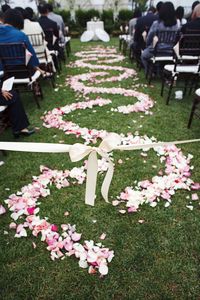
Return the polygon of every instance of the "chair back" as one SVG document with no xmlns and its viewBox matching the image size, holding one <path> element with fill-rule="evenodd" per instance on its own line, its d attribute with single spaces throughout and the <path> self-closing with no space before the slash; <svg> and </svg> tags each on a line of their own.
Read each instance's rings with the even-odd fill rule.
<svg viewBox="0 0 200 300">
<path fill-rule="evenodd" d="M 29 77 L 29 79 L 31 75 L 30 72 L 31 72 L 27 66 L 26 55 L 26 50 L 27 52 L 26 45 L 23 43 L 0 43 L 0 62 L 2 65 L 4 73 L 4 78 L 7 78 L 11 76 L 15 76 L 17 78 L 22 78 Z"/>
<path fill-rule="evenodd" d="M 156 33 L 157 41 L 157 42 L 154 48 L 154 56 L 173 56 L 173 47 L 175 44 L 176 39 L 177 35 L 177 31 L 170 31 L 164 30 L 166 31 L 159 31 Z"/>
<path fill-rule="evenodd" d="M 199 61 L 200 55 L 200 34 L 196 34 L 197 33 L 193 34 L 186 34 L 182 35 L 179 41 L 179 55 L 181 59 L 184 56 L 196 56 L 198 59 Z"/>
<path fill-rule="evenodd" d="M 28 36 L 31 43 L 33 47 L 36 47 L 44 45 L 44 41 L 45 39 L 42 33 L 38 34 L 29 34 Z"/>
<path fill-rule="evenodd" d="M 45 38 L 43 34 L 41 33 L 39 34 L 29 34 L 28 36 L 31 43 L 35 51 L 38 58 L 44 58 L 42 57 L 46 58 L 46 47 L 47 41 L 46 43 Z"/>
</svg>

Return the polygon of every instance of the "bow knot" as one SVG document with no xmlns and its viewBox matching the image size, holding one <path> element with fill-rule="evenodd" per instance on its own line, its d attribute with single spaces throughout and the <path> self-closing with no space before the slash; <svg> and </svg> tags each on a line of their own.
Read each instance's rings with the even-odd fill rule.
<svg viewBox="0 0 200 300">
<path fill-rule="evenodd" d="M 87 173 L 86 185 L 85 202 L 87 204 L 94 206 L 95 198 L 96 186 L 98 170 L 98 161 L 97 154 L 103 158 L 105 158 L 108 163 L 108 169 L 101 188 L 101 193 L 105 201 L 108 202 L 108 193 L 109 189 L 112 179 L 114 170 L 114 166 L 112 161 L 109 156 L 109 152 L 111 152 L 117 146 L 121 144 L 121 139 L 119 135 L 114 133 L 110 133 L 100 144 L 99 147 L 95 147 L 89 146 L 82 144 L 77 143 L 71 146 L 69 150 L 69 154 L 72 162 L 77 162 L 88 156 Z"/>
</svg>

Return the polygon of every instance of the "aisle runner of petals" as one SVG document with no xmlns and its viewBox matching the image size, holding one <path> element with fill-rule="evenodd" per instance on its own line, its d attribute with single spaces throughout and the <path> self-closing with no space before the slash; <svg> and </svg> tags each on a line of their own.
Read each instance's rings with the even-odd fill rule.
<svg viewBox="0 0 200 300">
<path fill-rule="evenodd" d="M 86 165 L 82 167 L 64 171 L 52 170 L 46 167 L 41 166 L 41 175 L 37 177 L 33 177 L 33 182 L 22 188 L 21 191 L 11 195 L 5 202 L 8 206 L 11 213 L 11 218 L 15 221 L 10 224 L 10 229 L 16 229 L 15 237 L 19 238 L 27 236 L 27 230 L 30 230 L 34 236 L 41 236 L 41 241 L 46 242 L 48 251 L 50 251 L 52 260 L 59 259 L 63 259 L 67 256 L 75 256 L 79 261 L 80 268 L 88 268 L 88 273 L 93 274 L 99 272 L 102 276 L 108 274 L 108 265 L 114 256 L 114 252 L 105 247 L 100 243 L 94 243 L 94 241 L 85 241 L 80 244 L 81 234 L 76 232 L 76 226 L 68 224 L 61 224 L 61 233 L 58 232 L 59 226 L 48 222 L 48 218 L 41 218 L 39 215 L 40 210 L 38 201 L 50 195 L 50 190 L 49 186 L 54 185 L 59 189 L 78 183 L 83 184 L 86 177 Z M 184 156 L 180 149 L 174 145 L 154 148 L 156 153 L 160 158 L 160 162 L 165 163 L 164 171 L 160 170 L 158 175 L 154 176 L 151 180 L 140 181 L 135 188 L 127 187 L 123 193 L 121 193 L 117 200 L 112 201 L 113 206 L 117 206 L 121 204 L 126 206 L 126 209 L 119 209 L 119 213 L 126 213 L 126 211 L 130 213 L 136 212 L 142 204 L 146 203 L 154 208 L 162 198 L 165 202 L 165 207 L 169 206 L 171 202 L 171 196 L 174 195 L 176 190 L 183 189 L 187 190 L 194 189 L 198 189 L 199 185 L 194 183 L 190 178 L 192 166 L 189 166 L 192 155 Z M 148 144 L 156 139 L 151 140 L 146 136 L 143 137 L 130 135 L 121 140 L 123 145 L 138 144 Z M 108 164 L 104 159 L 98 160 L 98 171 L 102 172 L 107 170 Z M 73 183 L 69 182 L 73 178 Z"/>
<path fill-rule="evenodd" d="M 105 64 L 112 64 L 123 60 L 124 56 L 116 54 L 116 50 L 111 48 L 111 49 L 96 48 L 92 51 L 79 52 L 75 55 L 82 58 L 81 60 L 77 60 L 70 66 L 76 68 L 85 68 L 112 71 L 118 71 L 123 73 L 118 76 L 114 76 L 106 78 L 98 79 L 98 77 L 104 77 L 110 73 L 106 72 L 93 72 L 72 76 L 67 79 L 67 84 L 75 91 L 79 93 L 89 101 L 83 102 L 73 103 L 70 105 L 54 109 L 45 114 L 44 119 L 44 126 L 48 128 L 57 128 L 64 131 L 67 134 L 74 134 L 78 137 L 82 137 L 87 142 L 95 142 L 97 138 L 103 139 L 107 133 L 103 130 L 90 129 L 86 128 L 82 128 L 77 124 L 70 121 L 64 121 L 63 117 L 73 111 L 79 109 L 91 108 L 95 106 L 102 106 L 113 103 L 110 99 L 105 99 L 98 97 L 94 100 L 88 100 L 87 95 L 91 93 L 104 94 L 118 94 L 124 96 L 135 97 L 138 101 L 134 104 L 124 105 L 110 110 L 125 114 L 136 112 L 143 112 L 148 115 L 152 113 L 148 110 L 153 107 L 153 101 L 147 94 L 131 89 L 118 88 L 118 87 L 109 88 L 92 86 L 87 86 L 82 82 L 86 81 L 91 84 L 98 84 L 108 82 L 112 82 L 121 81 L 131 77 L 133 78 L 137 75 L 135 70 L 119 66 L 109 66 Z M 87 63 L 88 59 L 90 61 L 97 61 L 98 64 Z"/>
<path fill-rule="evenodd" d="M 86 85 L 82 82 L 87 81 L 92 84 L 98 84 L 108 82 L 118 82 L 132 77 L 133 80 L 136 79 L 136 70 L 120 66 L 109 66 L 106 64 L 111 64 L 122 61 L 125 57 L 116 53 L 116 49 L 108 48 L 105 49 L 101 48 L 94 48 L 96 49 L 87 52 L 85 51 L 76 53 L 76 56 L 82 58 L 82 59 L 74 61 L 76 62 L 70 65 L 76 68 L 88 68 L 92 70 L 117 71 L 123 74 L 106 78 L 98 79 L 98 77 L 102 77 L 109 76 L 109 72 L 93 72 L 72 76 L 67 80 L 67 84 L 75 91 L 81 93 L 85 96 L 91 93 L 120 95 L 128 97 L 134 97 L 138 100 L 135 104 L 126 106 L 121 106 L 117 108 L 118 111 L 125 114 L 133 112 L 144 112 L 147 114 L 149 113 L 149 109 L 153 107 L 153 100 L 146 94 L 137 91 L 133 89 L 128 89 L 116 87 L 110 88 L 91 86 Z M 87 63 L 92 61 L 98 63 L 96 64 Z"/>
<path fill-rule="evenodd" d="M 108 263 L 110 263 L 114 255 L 113 251 L 106 248 L 100 243 L 94 243 L 94 241 L 89 241 L 79 242 L 81 238 L 81 234 L 76 232 L 76 225 L 64 224 L 61 225 L 61 233 L 59 233 L 59 226 L 48 222 L 48 218 L 42 218 L 39 216 L 40 208 L 40 200 L 50 195 L 50 186 L 54 184 L 59 189 L 75 184 L 83 184 L 86 177 L 86 164 L 85 166 L 64 171 L 52 170 L 43 166 L 41 168 L 41 174 L 37 177 L 33 177 L 33 182 L 22 188 L 20 192 L 10 195 L 9 199 L 5 200 L 11 212 L 11 216 L 14 221 L 10 225 L 10 229 L 16 230 L 15 237 L 27 237 L 27 230 L 30 230 L 35 237 L 40 236 L 42 241 L 47 244 L 47 250 L 50 251 L 52 260 L 59 259 L 63 259 L 67 256 L 75 256 L 79 261 L 80 268 L 88 268 L 89 274 L 99 272 L 102 276 L 108 274 Z M 165 164 L 164 169 L 159 171 L 157 175 L 150 179 L 139 181 L 135 187 L 126 187 L 124 191 L 112 202 L 113 206 L 120 206 L 119 213 L 132 213 L 137 211 L 144 204 L 148 204 L 154 208 L 160 200 L 164 200 L 164 206 L 167 207 L 171 204 L 171 198 L 177 190 L 184 189 L 184 190 L 199 189 L 200 185 L 194 182 L 190 179 L 192 167 L 189 163 L 193 155 L 184 156 L 180 149 L 173 145 L 158 147 L 154 149 L 161 162 Z M 123 71 L 124 73 L 118 77 L 107 78 L 103 80 L 96 77 L 99 76 L 104 76 L 108 73 L 92 73 L 73 76 L 67 81 L 74 90 L 80 91 L 85 95 L 89 93 L 103 93 L 106 91 L 111 94 L 131 95 L 138 98 L 138 103 L 134 105 L 129 109 L 118 108 L 119 112 L 128 113 L 132 111 L 146 111 L 153 106 L 152 100 L 146 95 L 135 91 L 116 88 L 111 89 L 91 87 L 87 87 L 79 81 L 87 80 L 91 82 L 100 83 L 106 81 L 118 81 L 129 77 L 135 75 L 135 71 L 125 68 L 112 66 L 106 66 L 101 63 L 112 63 L 121 61 L 124 57 L 117 55 L 114 49 L 99 50 L 94 51 L 81 52 L 76 54 L 79 57 L 87 57 L 74 63 L 75 67 L 82 67 L 95 68 L 92 64 L 86 63 L 87 60 L 94 61 L 98 60 L 99 65 L 94 65 L 98 69 Z M 83 128 L 72 122 L 62 120 L 62 116 L 78 109 L 92 108 L 96 105 L 101 106 L 111 104 L 111 100 L 107 99 L 97 98 L 98 99 L 81 102 L 73 103 L 60 108 L 56 108 L 44 116 L 44 126 L 49 128 L 54 127 L 62 130 L 67 134 L 74 134 L 78 137 L 82 137 L 86 143 L 96 143 L 98 138 L 103 139 L 108 135 L 108 131 Z M 146 136 L 142 136 L 129 134 L 125 136 L 121 134 L 121 145 L 148 144 L 156 141 L 155 138 L 150 139 Z M 98 162 L 99 173 L 107 170 L 108 164 L 104 159 L 100 159 Z M 6 213 L 4 207 L 0 206 L 0 214 Z M 192 200 L 198 200 L 197 194 L 193 194 Z M 146 157 L 148 149 L 140 155 Z"/>
</svg>

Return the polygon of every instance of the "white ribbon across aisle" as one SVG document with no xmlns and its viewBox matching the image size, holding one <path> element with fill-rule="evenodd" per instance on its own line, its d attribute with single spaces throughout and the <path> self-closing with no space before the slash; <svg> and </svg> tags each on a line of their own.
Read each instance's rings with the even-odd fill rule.
<svg viewBox="0 0 200 300">
<path fill-rule="evenodd" d="M 0 142 L 0 149 L 3 150 L 16 151 L 29 152 L 52 153 L 69 153 L 70 158 L 72 162 L 77 162 L 88 156 L 87 173 L 86 185 L 85 200 L 86 204 L 94 206 L 96 194 L 96 188 L 98 169 L 98 161 L 97 154 L 103 158 L 105 158 L 108 163 L 108 169 L 101 188 L 101 192 L 102 196 L 107 203 L 108 201 L 108 194 L 114 171 L 114 165 L 108 153 L 114 150 L 126 151 L 135 150 L 142 150 L 164 146 L 172 145 L 185 144 L 197 142 L 200 142 L 200 139 L 184 140 L 180 141 L 166 142 L 162 142 L 146 144 L 125 145 L 121 145 L 121 137 L 115 133 L 111 133 L 102 141 L 98 147 L 87 146 L 83 144 L 77 143 L 73 145 L 64 144 L 42 143 L 11 142 Z"/>
</svg>

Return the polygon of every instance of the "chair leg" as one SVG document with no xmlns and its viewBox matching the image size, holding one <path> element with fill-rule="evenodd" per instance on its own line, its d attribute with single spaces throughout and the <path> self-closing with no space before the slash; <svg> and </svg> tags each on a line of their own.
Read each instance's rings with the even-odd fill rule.
<svg viewBox="0 0 200 300">
<path fill-rule="evenodd" d="M 122 45 L 122 39 L 119 39 L 119 51 L 121 51 Z"/>
<path fill-rule="evenodd" d="M 5 150 L 0 150 L 3 156 L 7 156 L 7 151 Z"/>
<path fill-rule="evenodd" d="M 40 84 L 38 84 L 40 83 L 36 81 L 35 83 L 34 81 L 32 88 L 33 94 L 36 104 L 38 108 L 41 108 L 39 103 L 38 98 L 39 97 L 43 98 L 43 96 Z"/>
<path fill-rule="evenodd" d="M 55 79 L 54 74 L 51 78 L 51 83 L 53 88 L 57 87 L 56 86 L 55 83 Z"/>
<path fill-rule="evenodd" d="M 69 40 L 68 45 L 68 51 L 70 55 L 71 52 L 71 44 Z"/>
<path fill-rule="evenodd" d="M 148 61 L 147 67 L 147 71 L 145 73 L 145 79 L 148 80 L 148 78 L 151 73 L 151 67 L 149 62 Z"/>
<path fill-rule="evenodd" d="M 191 126 L 191 125 L 195 111 L 197 107 L 200 102 L 199 98 L 195 98 L 193 103 L 189 119 L 187 128 L 189 129 Z"/>
<path fill-rule="evenodd" d="M 165 79 L 164 74 L 163 73 L 162 80 L 161 91 L 161 95 L 162 97 L 164 93 L 164 89 Z"/>
<path fill-rule="evenodd" d="M 148 83 L 150 86 L 151 83 L 153 72 L 154 67 L 153 64 L 149 63 L 151 64 L 147 64 L 150 66 L 148 66 L 147 75 Z M 149 76 L 149 80 L 148 78 Z"/>
<path fill-rule="evenodd" d="M 189 80 L 185 80 L 184 88 L 183 93 L 183 97 L 185 97 L 187 90 Z"/>
<path fill-rule="evenodd" d="M 166 105 L 170 104 L 169 103 L 169 102 L 171 95 L 172 90 L 174 83 L 174 77 L 172 77 L 169 89 L 168 94 L 166 101 Z"/>
</svg>

